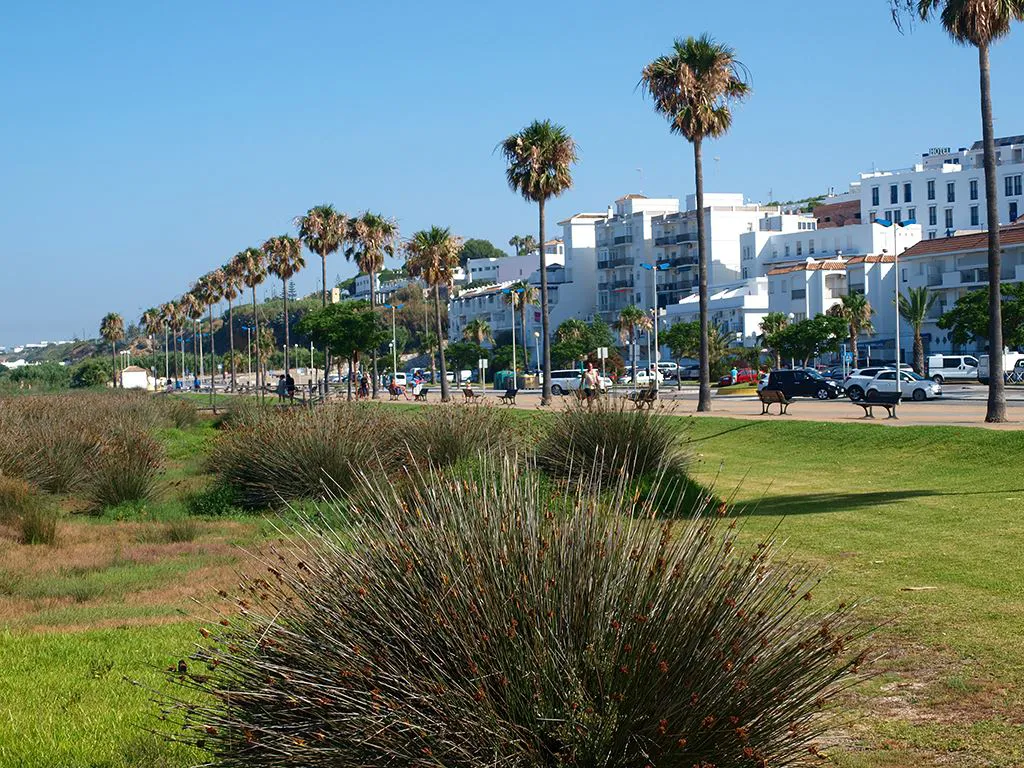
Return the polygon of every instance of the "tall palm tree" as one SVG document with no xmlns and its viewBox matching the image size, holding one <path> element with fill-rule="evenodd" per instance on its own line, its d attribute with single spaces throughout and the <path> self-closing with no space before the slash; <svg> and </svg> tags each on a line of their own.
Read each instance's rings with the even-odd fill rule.
<svg viewBox="0 0 1024 768">
<path fill-rule="evenodd" d="M 637 351 L 636 338 L 639 332 L 645 329 L 652 321 L 645 311 L 634 305 L 629 305 L 621 310 L 615 326 L 619 332 L 621 340 L 629 343 L 631 350 L 632 375 L 634 384 L 637 380 Z"/>
<path fill-rule="evenodd" d="M 828 310 L 827 314 L 844 319 L 848 326 L 851 351 L 855 369 L 859 365 L 858 337 L 862 333 L 870 335 L 874 330 L 871 318 L 875 311 L 863 293 L 853 293 L 843 296 L 840 303 L 835 305 Z"/>
<path fill-rule="evenodd" d="M 347 235 L 349 218 L 346 214 L 336 211 L 329 203 L 310 208 L 305 215 L 297 217 L 294 222 L 301 240 L 310 251 L 320 256 L 322 264 L 322 304 L 325 308 L 328 303 L 327 268 L 327 256 L 337 252 L 343 244 Z M 325 347 L 325 373 L 330 368 L 329 349 Z"/>
<path fill-rule="evenodd" d="M 233 334 L 234 327 L 233 312 L 233 303 L 240 295 L 245 273 L 240 263 L 233 259 L 220 269 L 224 276 L 221 288 L 223 297 L 228 302 L 228 330 L 230 355 L 229 359 L 231 380 L 231 390 L 235 391 L 237 384 L 236 378 L 237 362 Z"/>
<path fill-rule="evenodd" d="M 450 229 L 434 226 L 429 229 L 416 232 L 404 245 L 407 257 L 406 268 L 411 276 L 419 277 L 433 288 L 436 328 L 439 352 L 441 396 L 442 402 L 448 402 L 450 398 L 447 377 L 447 373 L 443 342 L 444 336 L 441 319 L 440 298 L 441 286 L 448 287 L 452 284 L 455 270 L 458 266 L 459 253 L 462 247 L 462 239 L 451 234 Z"/>
<path fill-rule="evenodd" d="M 577 160 L 577 145 L 563 126 L 545 120 L 534 122 L 504 140 L 500 146 L 507 165 L 506 178 L 511 189 L 519 193 L 527 200 L 538 203 L 539 227 L 539 264 L 541 280 L 540 292 L 543 342 L 543 383 L 542 406 L 551 403 L 551 374 L 550 337 L 546 256 L 542 245 L 545 240 L 545 202 L 563 193 L 572 186 L 572 166 Z"/>
<path fill-rule="evenodd" d="M 261 379 L 262 363 L 260 329 L 258 314 L 256 287 L 266 279 L 267 274 L 265 254 L 259 248 L 250 247 L 236 254 L 233 260 L 242 276 L 243 283 L 251 289 L 257 365 L 256 378 L 256 387 L 262 396 L 263 390 L 261 382 L 265 385 L 265 376 Z"/>
<path fill-rule="evenodd" d="M 268 239 L 261 248 L 266 256 L 268 271 L 282 280 L 284 308 L 284 326 L 285 330 L 284 363 L 285 375 L 288 376 L 289 369 L 289 348 L 290 340 L 289 329 L 290 325 L 288 309 L 288 281 L 305 266 L 300 240 L 288 235 L 281 235 Z"/>
<path fill-rule="evenodd" d="M 185 316 L 192 321 L 193 331 L 193 354 L 194 360 L 193 373 L 193 377 L 198 376 L 199 366 L 199 348 L 198 344 L 200 339 L 198 321 L 202 318 L 203 310 L 203 305 L 192 290 L 184 294 L 179 301 L 181 307 Z M 184 340 L 182 344 L 184 351 Z"/>
<path fill-rule="evenodd" d="M 175 373 L 177 376 L 177 361 L 176 357 L 177 345 L 177 337 L 180 327 L 180 314 L 177 305 L 173 301 L 162 304 L 159 309 L 165 328 L 165 370 L 169 379 L 170 375 L 170 359 L 173 358 L 175 363 Z M 169 349 L 166 331 L 170 331 L 172 337 L 173 347 Z"/>
<path fill-rule="evenodd" d="M 99 332 L 101 337 L 106 341 L 111 344 L 112 358 L 112 370 L 113 386 L 117 388 L 117 360 L 116 343 L 124 339 L 125 333 L 123 320 L 119 314 L 115 313 L 108 313 L 101 321 Z"/>
<path fill-rule="evenodd" d="M 671 52 L 654 60 L 643 69 L 641 83 L 644 89 L 652 98 L 656 112 L 665 116 L 669 122 L 671 132 L 681 135 L 693 145 L 696 195 L 700 333 L 701 341 L 699 358 L 700 370 L 698 411 L 711 411 L 710 370 L 708 347 L 708 300 L 706 236 L 705 232 L 702 148 L 704 139 L 720 137 L 728 131 L 732 122 L 731 102 L 741 99 L 749 94 L 744 68 L 731 48 L 717 42 L 707 35 L 675 41 Z"/>
<path fill-rule="evenodd" d="M 784 313 L 778 312 L 770 312 L 765 315 L 760 324 L 761 333 L 760 336 L 760 343 L 765 346 L 768 347 L 774 358 L 774 366 L 777 370 L 782 367 L 780 350 L 774 344 L 774 337 L 788 326 L 788 318 Z"/>
<path fill-rule="evenodd" d="M 525 280 L 515 282 L 511 287 L 513 292 L 505 295 L 507 301 L 511 301 L 514 307 L 518 309 L 520 319 L 522 344 L 524 352 L 524 360 L 529 360 L 528 347 L 528 339 L 526 333 L 526 310 L 528 306 L 536 305 L 539 297 L 538 289 Z"/>
<path fill-rule="evenodd" d="M 992 44 L 1009 34 L 1012 21 L 1024 20 L 1024 0 L 890 0 L 894 20 L 899 27 L 905 13 L 911 21 L 916 16 L 926 22 L 937 13 L 943 26 L 955 43 L 977 47 L 979 60 L 980 92 L 988 232 L 989 329 L 990 372 L 986 422 L 1005 422 L 1007 417 L 1003 373 L 1003 336 L 1001 312 L 1001 261 L 996 166 L 996 154 L 992 110 L 989 51 Z"/>
<path fill-rule="evenodd" d="M 164 331 L 165 328 L 161 311 L 156 308 L 149 308 L 143 312 L 140 318 L 140 325 L 145 328 L 147 335 L 151 337 Z M 155 341 L 153 348 L 155 352 Z"/>
<path fill-rule="evenodd" d="M 937 299 L 937 294 L 928 290 L 924 285 L 918 288 L 909 288 L 906 296 L 899 294 L 897 300 L 900 315 L 910 324 L 914 332 L 914 368 L 918 374 L 924 375 L 925 367 L 925 359 L 923 341 L 921 334 L 921 329 L 927 318 L 928 313 Z"/>
<path fill-rule="evenodd" d="M 376 310 L 376 275 L 383 269 L 385 256 L 393 258 L 396 243 L 399 235 L 397 223 L 379 213 L 365 212 L 360 217 L 349 219 L 346 238 L 350 245 L 345 252 L 346 258 L 355 261 L 360 270 L 368 275 L 370 287 L 370 302 L 371 310 Z M 372 397 L 377 398 L 378 365 L 377 349 L 372 349 L 371 354 L 372 376 Z"/>
<path fill-rule="evenodd" d="M 509 241 L 509 245 L 514 249 L 517 256 L 521 256 L 526 255 L 537 249 L 536 239 L 531 235 L 520 236 L 515 234 Z"/>
<path fill-rule="evenodd" d="M 467 341 L 471 341 L 481 346 L 487 341 L 493 341 L 492 329 L 490 324 L 485 318 L 477 317 L 467 323 L 463 330 L 463 338 Z"/>
<path fill-rule="evenodd" d="M 216 361 L 215 352 L 213 307 L 221 300 L 225 276 L 222 269 L 218 268 L 200 278 L 197 282 L 193 291 L 208 311 L 209 316 L 210 356 L 209 362 L 211 379 L 211 391 L 212 391 L 216 373 Z"/>
</svg>

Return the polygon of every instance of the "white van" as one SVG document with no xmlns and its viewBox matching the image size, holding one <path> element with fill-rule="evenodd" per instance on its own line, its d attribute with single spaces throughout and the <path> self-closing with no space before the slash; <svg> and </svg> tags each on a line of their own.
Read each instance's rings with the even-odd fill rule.
<svg viewBox="0 0 1024 768">
<path fill-rule="evenodd" d="M 1019 362 L 1024 361 L 1024 354 L 1016 352 L 1008 352 L 1003 354 L 1003 363 L 1004 379 L 1009 379 L 1011 373 L 1015 372 Z M 989 384 L 989 355 L 986 354 L 979 357 L 978 370 L 978 378 L 981 383 L 985 385 Z"/>
<path fill-rule="evenodd" d="M 969 355 L 945 354 L 933 354 L 928 357 L 928 376 L 940 384 L 946 381 L 974 381 L 978 379 L 978 371 L 979 359 Z"/>
</svg>

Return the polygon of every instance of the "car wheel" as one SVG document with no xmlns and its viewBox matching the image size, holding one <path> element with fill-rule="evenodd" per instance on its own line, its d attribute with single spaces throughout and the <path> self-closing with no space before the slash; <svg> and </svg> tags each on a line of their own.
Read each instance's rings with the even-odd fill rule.
<svg viewBox="0 0 1024 768">
<path fill-rule="evenodd" d="M 921 388 L 918 388 L 913 391 L 912 397 L 914 401 L 922 401 L 926 400 L 927 396 L 925 390 Z"/>
<path fill-rule="evenodd" d="M 932 377 L 932 380 L 936 383 L 941 385 L 943 382 L 943 378 L 941 375 L 937 374 Z"/>
<path fill-rule="evenodd" d="M 551 394 L 557 396 L 561 396 L 563 393 L 561 386 L 557 384 L 553 384 L 551 388 Z"/>
<path fill-rule="evenodd" d="M 838 389 L 830 389 L 829 392 L 829 399 L 837 399 L 840 395 L 840 393 Z"/>
<path fill-rule="evenodd" d="M 853 386 L 848 389 L 847 393 L 851 401 L 855 402 L 861 400 L 864 394 L 862 389 L 857 386 Z"/>
<path fill-rule="evenodd" d="M 820 400 L 825 400 L 829 399 L 829 389 L 824 387 L 819 389 L 816 393 L 816 397 Z"/>
</svg>

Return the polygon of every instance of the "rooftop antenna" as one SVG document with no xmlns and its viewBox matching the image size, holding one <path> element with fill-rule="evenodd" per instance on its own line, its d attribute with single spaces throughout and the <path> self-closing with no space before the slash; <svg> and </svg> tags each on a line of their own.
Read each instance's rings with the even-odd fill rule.
<svg viewBox="0 0 1024 768">
<path fill-rule="evenodd" d="M 639 167 L 635 169 L 639 175 L 639 194 L 643 194 L 643 169 Z"/>
</svg>

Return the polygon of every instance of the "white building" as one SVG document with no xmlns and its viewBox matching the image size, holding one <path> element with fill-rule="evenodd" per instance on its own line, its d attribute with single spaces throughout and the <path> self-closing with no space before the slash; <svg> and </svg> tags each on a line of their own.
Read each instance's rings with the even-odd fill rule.
<svg viewBox="0 0 1024 768">
<path fill-rule="evenodd" d="M 379 273 L 376 277 L 376 303 L 386 303 L 394 293 L 403 288 L 413 284 L 423 286 L 423 282 L 416 278 L 402 277 L 381 282 Z M 352 298 L 356 300 L 370 301 L 370 280 L 369 275 L 361 273 L 356 276 Z"/>
<path fill-rule="evenodd" d="M 483 258 L 467 260 L 465 268 L 462 272 L 462 282 L 467 284 L 471 283 L 490 282 L 494 283 L 526 280 L 539 269 L 539 253 L 535 251 L 521 256 L 510 256 L 499 258 Z M 545 250 L 546 261 L 548 265 L 565 265 L 564 245 L 561 240 L 551 240 Z"/>
<path fill-rule="evenodd" d="M 730 287 L 709 291 L 709 322 L 736 343 L 750 347 L 757 346 L 761 322 L 768 311 L 768 277 L 762 276 L 738 282 Z M 699 303 L 697 293 L 692 293 L 680 301 L 667 305 L 662 320 L 662 328 L 666 328 L 677 322 L 694 322 L 699 320 Z"/>
</svg>

